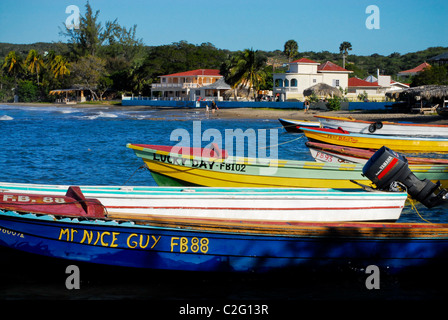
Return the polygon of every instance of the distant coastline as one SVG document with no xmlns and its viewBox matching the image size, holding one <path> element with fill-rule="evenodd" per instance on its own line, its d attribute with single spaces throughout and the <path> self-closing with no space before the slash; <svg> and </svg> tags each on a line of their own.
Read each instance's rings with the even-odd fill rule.
<svg viewBox="0 0 448 320">
<path fill-rule="evenodd" d="M 204 108 L 184 108 L 162 107 L 138 106 L 123 106 L 117 103 L 110 104 L 100 103 L 96 104 L 92 103 L 82 104 L 34 103 L 0 103 L 0 107 L 4 105 L 8 106 L 47 107 L 76 108 L 85 108 L 100 109 L 104 111 L 129 110 L 143 111 L 146 110 L 157 110 L 160 116 L 150 120 L 169 120 L 170 116 L 176 119 L 180 119 L 189 117 L 193 114 L 203 114 L 210 118 L 235 119 L 264 119 L 275 120 L 279 118 L 289 119 L 312 120 L 316 120 L 315 115 L 323 115 L 345 117 L 352 117 L 358 119 L 377 121 L 390 121 L 394 122 L 402 121 L 423 123 L 448 124 L 448 119 L 438 115 L 428 114 L 423 115 L 419 114 L 403 113 L 381 112 L 364 110 L 354 111 L 331 111 L 311 110 L 306 113 L 302 110 L 284 109 L 268 109 L 252 108 L 220 109 L 214 115 L 211 111 L 207 115 Z"/>
</svg>

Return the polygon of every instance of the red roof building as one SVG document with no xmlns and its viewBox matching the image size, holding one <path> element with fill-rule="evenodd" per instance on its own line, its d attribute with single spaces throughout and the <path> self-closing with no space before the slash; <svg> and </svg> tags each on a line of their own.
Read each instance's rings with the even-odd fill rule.
<svg viewBox="0 0 448 320">
<path fill-rule="evenodd" d="M 371 82 L 355 77 L 353 77 L 348 79 L 348 87 L 351 88 L 357 87 L 357 88 L 361 87 L 368 88 L 379 88 L 378 82 Z"/>
<path fill-rule="evenodd" d="M 400 76 L 412 76 L 417 74 L 423 71 L 424 69 L 432 67 L 431 66 L 431 65 L 425 62 L 412 69 L 407 70 L 399 72 L 397 75 Z"/>
<path fill-rule="evenodd" d="M 219 80 L 223 78 L 218 69 L 197 69 L 195 70 L 181 72 L 159 76 L 160 80 L 160 83 L 154 83 L 151 87 L 151 95 L 152 97 L 154 92 L 161 92 L 159 93 L 164 99 L 185 100 L 197 100 L 200 96 L 202 100 L 206 94 L 218 94 L 219 98 L 219 88 L 210 89 L 206 92 L 201 89 L 209 86 L 215 83 Z"/>
<path fill-rule="evenodd" d="M 318 67 L 318 71 L 333 72 L 341 72 L 346 73 L 350 72 L 350 71 L 343 68 L 333 63 L 333 62 L 328 61 L 324 63 L 319 65 Z"/>
<path fill-rule="evenodd" d="M 302 58 L 291 62 L 292 63 L 305 63 L 320 64 L 312 60 L 306 58 Z"/>
<path fill-rule="evenodd" d="M 221 77 L 220 72 L 218 69 L 198 69 L 194 70 L 165 75 L 159 77 L 195 77 L 206 76 L 217 77 Z"/>
</svg>

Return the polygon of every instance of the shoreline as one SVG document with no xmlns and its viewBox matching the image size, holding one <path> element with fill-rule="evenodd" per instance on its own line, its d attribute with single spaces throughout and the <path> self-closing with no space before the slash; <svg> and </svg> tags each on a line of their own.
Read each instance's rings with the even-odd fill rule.
<svg viewBox="0 0 448 320">
<path fill-rule="evenodd" d="M 428 114 L 395 113 L 363 110 L 355 111 L 333 111 L 309 110 L 306 114 L 304 110 L 282 109 L 244 108 L 221 108 L 214 115 L 211 111 L 207 114 L 204 108 L 183 108 L 161 107 L 139 106 L 129 106 L 101 104 L 68 104 L 46 103 L 0 103 L 0 105 L 10 106 L 43 107 L 77 108 L 98 109 L 105 111 L 127 110 L 132 111 L 157 111 L 160 117 L 147 119 L 150 120 L 170 120 L 169 117 L 175 117 L 174 120 L 191 116 L 201 114 L 208 119 L 263 119 L 276 120 L 279 118 L 299 120 L 305 120 L 318 121 L 314 116 L 318 115 L 325 116 L 350 117 L 361 120 L 376 121 L 389 121 L 393 122 L 404 121 L 420 123 L 443 124 L 448 124 L 448 119 L 438 115 Z"/>
</svg>

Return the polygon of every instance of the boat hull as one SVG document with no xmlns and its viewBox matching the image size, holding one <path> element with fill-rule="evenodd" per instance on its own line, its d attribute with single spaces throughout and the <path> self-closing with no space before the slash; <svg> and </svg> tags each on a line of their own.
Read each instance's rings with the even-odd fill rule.
<svg viewBox="0 0 448 320">
<path fill-rule="evenodd" d="M 321 123 L 322 127 L 335 129 L 340 128 L 353 133 L 372 134 L 399 136 L 431 136 L 448 137 L 448 125 L 434 125 L 411 123 L 397 123 L 385 121 L 381 121 L 380 129 L 378 126 L 372 126 L 377 122 L 370 121 L 358 120 L 350 118 L 321 116 L 315 116 Z"/>
<path fill-rule="evenodd" d="M 296 133 L 300 133 L 304 132 L 297 127 L 305 127 L 316 128 L 321 127 L 320 122 L 316 121 L 298 120 L 284 119 L 278 118 L 279 121 L 287 132 Z"/>
<path fill-rule="evenodd" d="M 375 152 L 376 150 L 361 149 L 312 142 L 305 142 L 315 160 L 319 162 L 344 163 L 356 163 L 365 164 Z M 405 155 L 409 164 L 430 165 L 430 164 L 443 165 L 448 165 L 448 159 L 415 157 Z"/>
<path fill-rule="evenodd" d="M 133 149 L 137 156 L 143 160 L 158 185 L 163 186 L 176 185 L 218 187 L 243 187 L 264 188 L 268 187 L 287 188 L 322 188 L 345 189 L 360 188 L 349 180 L 368 185 L 372 183 L 362 173 L 363 165 L 351 163 L 343 164 L 322 163 L 307 161 L 284 160 L 272 161 L 268 159 L 229 158 L 213 158 L 197 156 L 182 156 L 170 153 L 164 149 L 151 145 L 142 145 L 128 144 L 129 148 Z M 448 186 L 448 166 L 413 165 L 409 167 L 419 179 L 427 179 L 433 181 L 441 181 L 442 185 Z"/>
<path fill-rule="evenodd" d="M 395 192 L 369 192 L 359 189 L 351 189 L 341 190 L 329 189 L 255 188 L 196 188 L 120 186 L 79 186 L 85 197 L 98 199 L 109 214 L 122 213 L 144 216 L 200 218 L 226 220 L 235 219 L 266 221 L 395 221 L 399 219 L 407 197 L 407 193 Z M 54 197 L 63 195 L 68 186 L 60 185 L 45 185 L 6 183 L 0 183 L 0 196 L 13 193 L 28 194 L 47 194 Z"/>
<path fill-rule="evenodd" d="M 399 271 L 411 267 L 440 266 L 447 263 L 448 251 L 448 228 L 444 225 L 410 224 L 372 224 L 362 223 L 340 224 L 315 224 L 309 223 L 287 224 L 250 224 L 239 221 L 225 225 L 199 222 L 195 225 L 180 222 L 156 221 L 143 223 L 123 222 L 112 220 L 95 220 L 79 221 L 75 219 L 0 211 L 0 245 L 17 250 L 49 257 L 90 263 L 137 268 L 192 271 L 223 272 L 265 272 L 303 267 L 310 268 L 337 267 L 364 268 L 373 264 L 377 266 Z"/>
<path fill-rule="evenodd" d="M 448 153 L 448 139 L 441 139 L 418 137 L 410 137 L 396 136 L 357 134 L 351 133 L 336 129 L 315 129 L 303 128 L 304 133 L 310 141 L 316 141 L 324 143 L 363 149 L 379 149 L 383 146 L 387 146 L 389 148 L 398 152 L 411 153 Z"/>
</svg>

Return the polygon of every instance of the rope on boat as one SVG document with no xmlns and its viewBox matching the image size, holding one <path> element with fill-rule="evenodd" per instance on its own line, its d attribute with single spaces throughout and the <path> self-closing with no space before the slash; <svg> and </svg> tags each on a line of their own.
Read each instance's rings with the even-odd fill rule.
<svg viewBox="0 0 448 320">
<path fill-rule="evenodd" d="M 144 164 L 142 165 L 135 170 L 133 174 L 132 172 L 132 174 L 126 181 L 123 185 L 126 185 L 129 181 L 135 174 L 138 170 L 143 169 L 147 168 L 146 167 L 146 165 Z"/>
<path fill-rule="evenodd" d="M 408 198 L 412 208 L 413 208 L 419 217 L 424 221 L 428 223 L 433 223 L 423 218 L 418 211 L 415 205 L 415 203 L 416 201 L 410 198 Z"/>
</svg>

